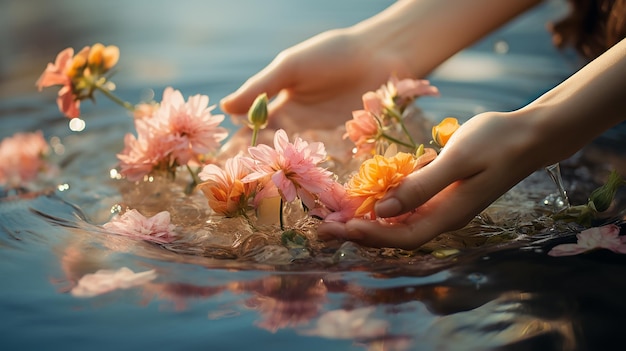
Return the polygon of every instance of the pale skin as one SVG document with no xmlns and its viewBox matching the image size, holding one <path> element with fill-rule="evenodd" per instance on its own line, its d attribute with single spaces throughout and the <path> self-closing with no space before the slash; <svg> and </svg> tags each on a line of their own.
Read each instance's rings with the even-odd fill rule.
<svg viewBox="0 0 626 351">
<path fill-rule="evenodd" d="M 376 205 L 376 215 L 383 218 L 413 212 L 405 222 L 390 225 L 380 221 L 350 219 L 347 223 L 327 222 L 319 225 L 318 234 L 321 239 L 339 238 L 374 247 L 416 248 L 442 233 L 463 227 L 476 215 L 517 183 L 538 169 L 567 158 L 606 130 L 626 119 L 626 45 L 626 39 L 622 41 L 559 85 L 525 107 L 511 112 L 486 112 L 473 117 L 458 130 L 435 161 L 414 173 Z M 350 28 L 327 32 L 284 51 L 266 68 L 251 78 L 236 92 L 222 101 L 223 111 L 233 114 L 244 113 L 258 93 L 267 92 L 269 96 L 279 95 L 269 108 L 273 126 L 293 131 L 296 125 L 303 129 L 306 120 L 326 120 L 337 124 L 337 115 L 350 116 L 350 111 L 360 108 L 362 92 L 378 88 L 393 71 L 399 76 L 423 77 L 446 59 L 538 2 L 534 0 L 505 1 L 497 0 L 468 1 L 462 0 L 402 0 L 377 15 Z"/>
</svg>

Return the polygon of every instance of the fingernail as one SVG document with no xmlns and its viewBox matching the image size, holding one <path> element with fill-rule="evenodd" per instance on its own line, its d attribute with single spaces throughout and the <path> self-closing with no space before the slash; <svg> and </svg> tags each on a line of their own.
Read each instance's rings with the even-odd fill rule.
<svg viewBox="0 0 626 351">
<path fill-rule="evenodd" d="M 402 206 L 399 200 L 396 198 L 391 197 L 391 198 L 384 199 L 376 203 L 375 207 L 375 211 L 377 216 L 384 217 L 390 217 L 398 215 L 402 209 Z"/>
</svg>

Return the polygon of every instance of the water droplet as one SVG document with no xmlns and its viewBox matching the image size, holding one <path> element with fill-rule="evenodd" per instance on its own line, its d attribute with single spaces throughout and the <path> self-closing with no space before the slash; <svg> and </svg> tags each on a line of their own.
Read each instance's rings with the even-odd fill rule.
<svg viewBox="0 0 626 351">
<path fill-rule="evenodd" d="M 505 54 L 509 52 L 509 45 L 506 41 L 502 40 L 499 40 L 494 43 L 493 48 L 494 52 L 498 54 Z"/>
<path fill-rule="evenodd" d="M 69 123 L 69 129 L 75 132 L 80 132 L 84 130 L 86 126 L 86 125 L 85 121 L 79 118 L 72 118 Z"/>
</svg>

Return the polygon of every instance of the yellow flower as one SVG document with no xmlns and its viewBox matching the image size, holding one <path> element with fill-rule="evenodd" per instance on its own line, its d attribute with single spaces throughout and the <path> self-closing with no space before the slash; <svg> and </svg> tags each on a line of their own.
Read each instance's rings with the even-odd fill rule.
<svg viewBox="0 0 626 351">
<path fill-rule="evenodd" d="M 111 68 L 118 62 L 119 58 L 119 49 L 117 46 L 111 45 L 105 47 L 102 43 L 96 43 L 90 49 L 87 61 L 90 67 L 98 71 L 106 72 Z"/>
<path fill-rule="evenodd" d="M 372 158 L 365 161 L 361 166 L 358 173 L 350 179 L 346 187 L 347 194 L 352 197 L 358 197 L 363 198 L 363 202 L 356 211 L 355 217 L 362 217 L 369 214 L 373 219 L 374 215 L 374 206 L 377 201 L 384 197 L 387 192 L 399 185 L 404 178 L 416 170 L 427 164 L 436 157 L 436 153 L 434 149 L 426 148 L 421 156 L 417 157 L 412 154 L 402 152 L 398 153 L 392 157 L 385 157 L 380 155 L 376 155 Z"/>
<path fill-rule="evenodd" d="M 440 123 L 432 128 L 432 133 L 433 141 L 436 145 L 440 147 L 444 147 L 452 135 L 460 126 L 457 119 L 452 117 L 447 117 Z"/>
</svg>

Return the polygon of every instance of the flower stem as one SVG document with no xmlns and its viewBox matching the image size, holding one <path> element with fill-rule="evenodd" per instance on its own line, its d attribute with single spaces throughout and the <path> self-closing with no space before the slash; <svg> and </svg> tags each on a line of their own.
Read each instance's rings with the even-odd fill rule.
<svg viewBox="0 0 626 351">
<path fill-rule="evenodd" d="M 259 126 L 255 125 L 254 124 L 253 131 L 251 145 L 252 147 L 256 146 L 257 142 L 257 141 L 259 130 L 260 129 Z"/>
<path fill-rule="evenodd" d="M 121 99 L 112 93 L 110 90 L 103 87 L 99 84 L 94 84 L 94 88 L 98 90 L 114 102 L 130 111 L 130 112 L 134 112 L 135 108 L 132 104 Z"/>
<path fill-rule="evenodd" d="M 389 135 L 385 133 L 382 133 L 381 136 L 382 137 L 390 141 L 399 145 L 404 146 L 409 148 L 414 149 L 416 148 L 415 144 L 409 144 Z"/>
<path fill-rule="evenodd" d="M 284 217 L 283 212 L 284 202 L 282 197 L 281 195 L 280 204 L 279 220 L 280 226 L 280 230 L 283 231 L 284 229 Z"/>
<path fill-rule="evenodd" d="M 186 167 L 190 174 L 192 178 L 192 182 L 189 187 L 189 194 L 191 194 L 197 185 L 201 183 L 201 181 L 196 173 L 196 172 L 193 171 L 189 165 L 186 165 Z"/>
<path fill-rule="evenodd" d="M 412 137 L 405 125 L 402 116 L 394 109 L 387 109 L 388 113 L 399 123 L 403 132 L 407 137 L 411 144 L 412 149 L 417 147 L 415 142 Z"/>
</svg>

